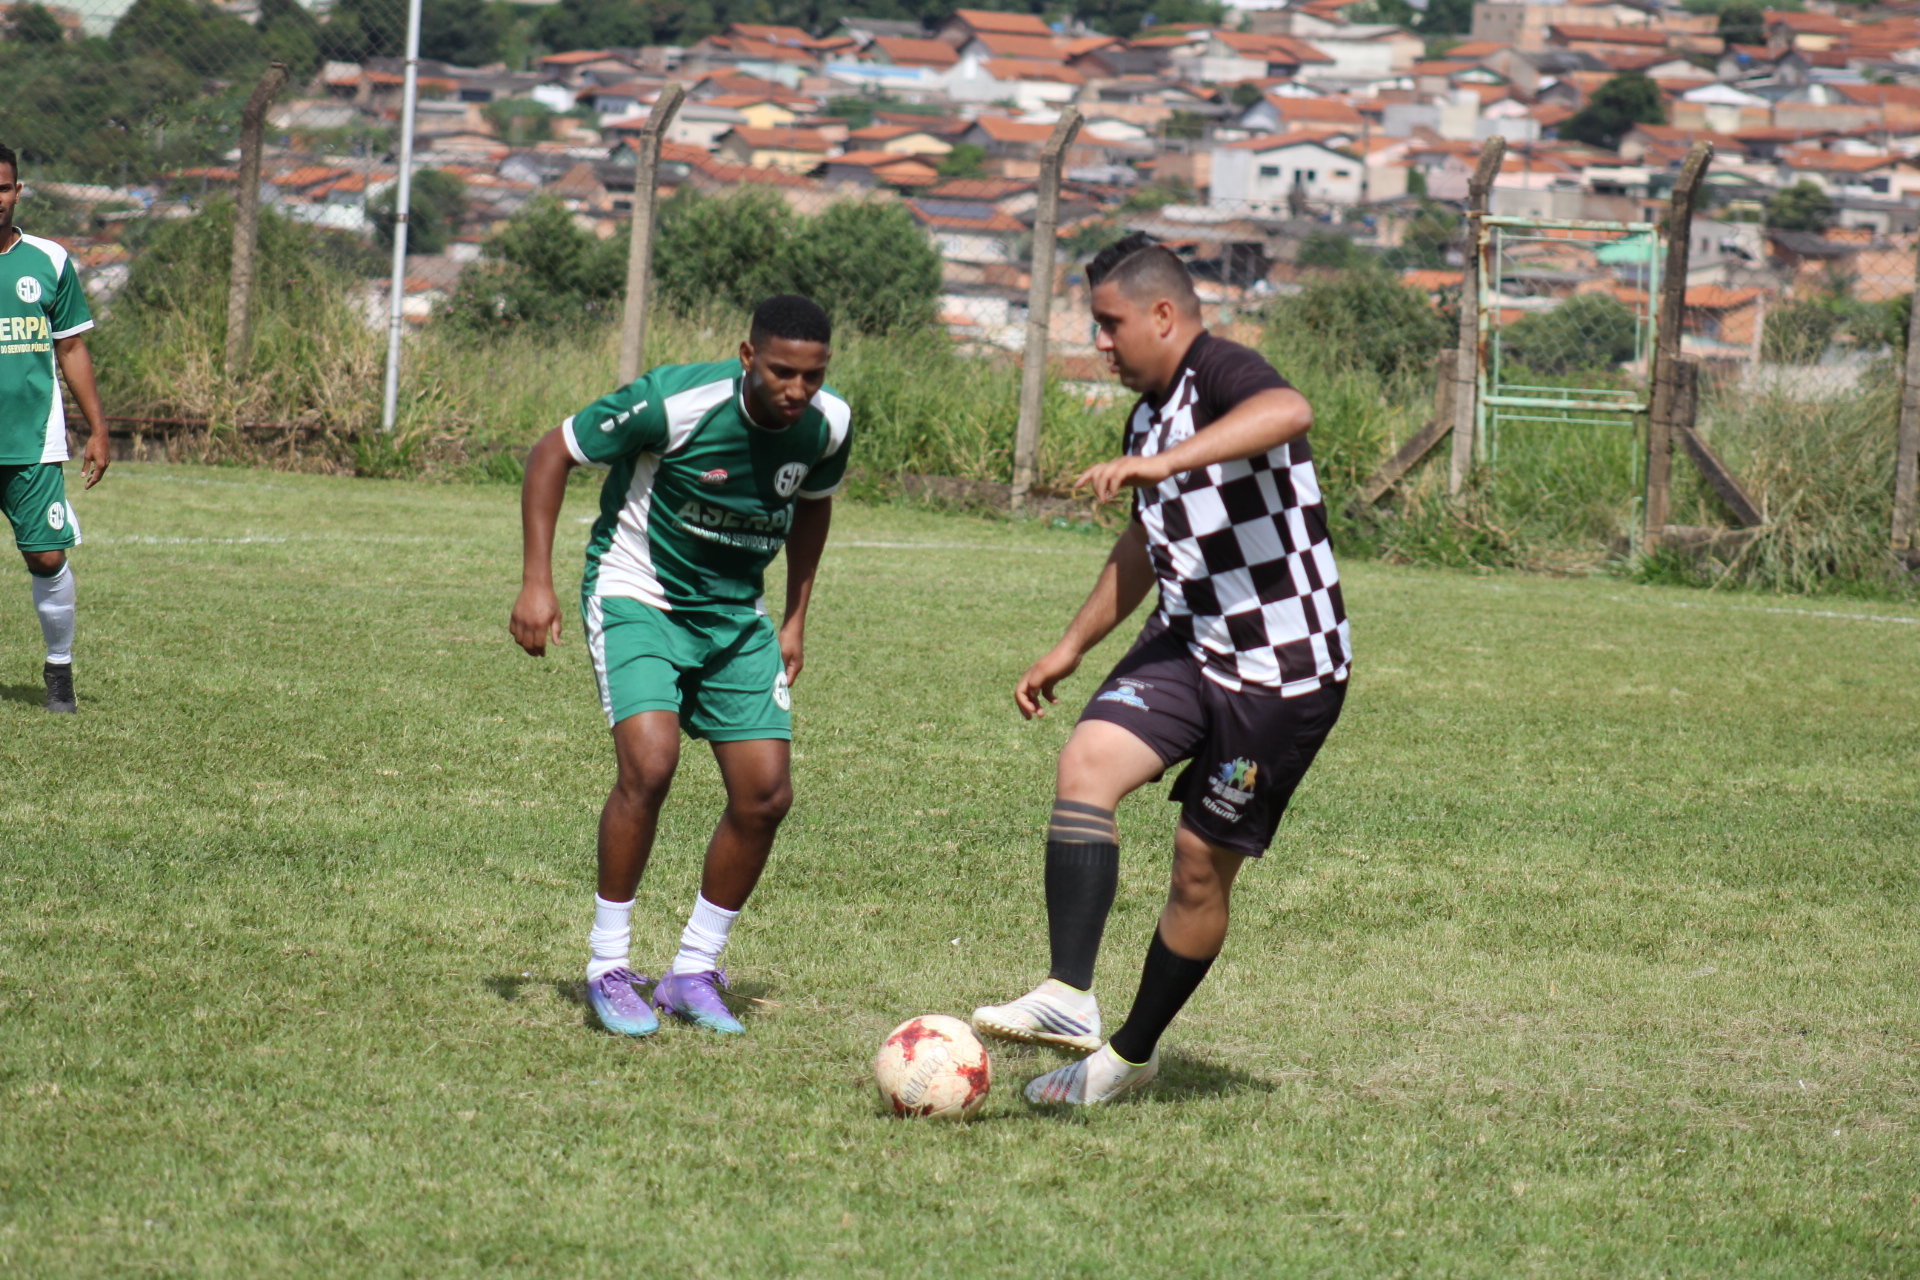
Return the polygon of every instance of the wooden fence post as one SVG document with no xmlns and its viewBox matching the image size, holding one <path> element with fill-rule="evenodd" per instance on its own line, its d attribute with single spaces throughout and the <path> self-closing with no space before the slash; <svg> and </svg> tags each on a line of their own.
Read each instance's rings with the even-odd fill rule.
<svg viewBox="0 0 1920 1280">
<path fill-rule="evenodd" d="M 1673 188 L 1668 225 L 1668 249 L 1656 330 L 1652 396 L 1649 417 L 1643 535 L 1643 549 L 1650 551 L 1658 546 L 1670 514 L 1672 448 L 1676 433 L 1676 371 L 1680 355 L 1693 207 L 1696 192 L 1714 152 L 1711 142 L 1694 142 Z"/>
<path fill-rule="evenodd" d="M 1083 122 L 1076 107 L 1064 106 L 1051 134 L 1042 149 L 1037 208 L 1032 241 L 1030 290 L 1019 413 L 1015 438 L 1010 506 L 1015 514 L 1021 513 L 1036 472 L 1050 330 L 1059 197 L 1065 153 Z"/>
<path fill-rule="evenodd" d="M 655 220 L 657 175 L 665 132 L 685 99 L 685 90 L 679 82 L 668 82 L 662 89 L 642 127 L 635 147 L 636 163 L 630 227 L 629 261 L 622 321 L 621 342 L 617 375 L 620 386 L 633 382 L 642 372 L 651 264 L 651 249 Z"/>
<path fill-rule="evenodd" d="M 1495 135 L 1486 140 L 1470 182 L 1467 239 L 1459 316 L 1459 334 L 1449 488 L 1449 496 L 1458 497 L 1463 491 L 1473 464 L 1476 427 L 1478 370 L 1485 355 L 1481 348 L 1479 309 L 1480 277 L 1482 267 L 1480 243 L 1482 219 L 1487 209 L 1490 189 L 1503 161 L 1506 143 L 1503 136 Z"/>
<path fill-rule="evenodd" d="M 241 376 L 251 354 L 252 328 L 251 307 L 258 228 L 259 196 L 265 115 L 288 78 L 288 66 L 275 62 L 262 74 L 244 107 L 241 122 L 236 208 L 232 239 L 224 369 L 229 380 Z"/>
<path fill-rule="evenodd" d="M 1916 492 L 1920 487 L 1920 421 L 1920 287 L 1917 287 L 1910 316 L 1901 408 L 1897 438 L 1890 548 L 1897 555 L 1903 556 L 1912 549 L 1916 514 Z M 1920 286 L 1920 260 L 1916 260 L 1916 283 Z"/>
</svg>

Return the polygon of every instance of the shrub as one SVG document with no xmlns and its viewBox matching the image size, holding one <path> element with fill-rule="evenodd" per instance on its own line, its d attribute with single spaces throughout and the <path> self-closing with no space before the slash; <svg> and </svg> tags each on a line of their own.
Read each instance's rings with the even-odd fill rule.
<svg viewBox="0 0 1920 1280">
<path fill-rule="evenodd" d="M 1526 315 L 1504 330 L 1502 337 L 1503 357 L 1538 374 L 1561 375 L 1580 370 L 1604 370 L 1635 357 L 1635 318 L 1631 309 L 1609 294 L 1578 294 L 1551 310 Z"/>
<path fill-rule="evenodd" d="M 1430 305 L 1425 295 L 1376 270 L 1357 270 L 1308 285 L 1300 294 L 1274 308 L 1273 319 L 1279 329 L 1296 329 L 1384 377 L 1427 367 L 1450 336 L 1445 318 Z"/>
<path fill-rule="evenodd" d="M 1762 359 L 1773 363 L 1805 365 L 1817 363 L 1822 357 L 1840 325 L 1842 317 L 1835 310 L 1815 300 L 1796 300 L 1776 307 L 1767 314 L 1762 337 Z"/>
</svg>

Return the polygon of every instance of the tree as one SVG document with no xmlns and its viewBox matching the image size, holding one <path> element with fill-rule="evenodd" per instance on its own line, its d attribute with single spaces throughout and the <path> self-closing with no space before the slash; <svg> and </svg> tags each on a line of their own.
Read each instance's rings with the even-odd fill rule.
<svg viewBox="0 0 1920 1280">
<path fill-rule="evenodd" d="M 661 207 L 652 273 L 660 297 L 677 310 L 697 313 L 716 305 L 746 312 L 773 292 L 801 292 L 816 299 L 840 326 L 873 334 L 933 330 L 942 279 L 941 258 L 904 207 L 894 202 L 842 201 L 814 217 L 799 217 L 778 193 L 749 187 L 723 197 L 705 197 L 684 189 Z M 445 313 L 448 324 L 474 331 L 501 331 L 527 322 L 553 326 L 613 316 L 624 287 L 627 237 L 619 234 L 604 243 L 579 228 L 560 202 L 540 196 L 488 244 L 487 262 L 466 272 Z"/>
<path fill-rule="evenodd" d="M 1608 150 L 1616 150 L 1622 137 L 1637 124 L 1662 124 L 1666 119 L 1659 88 L 1653 81 L 1640 72 L 1628 72 L 1613 77 L 1598 87 L 1585 106 L 1558 126 L 1558 136 Z"/>
<path fill-rule="evenodd" d="M 637 0 L 561 0 L 542 13 L 535 28 L 535 35 L 541 43 L 558 50 L 643 46 L 654 42 L 654 24 L 648 7 Z"/>
<path fill-rule="evenodd" d="M 415 173 L 410 187 L 407 248 L 409 254 L 441 254 L 464 217 L 466 204 L 465 184 L 458 176 L 442 170 L 429 168 Z M 396 220 L 397 186 L 390 185 L 368 201 L 368 213 L 374 225 L 376 242 L 390 252 Z"/>
<path fill-rule="evenodd" d="M 1822 188 L 1810 180 L 1802 179 L 1791 186 L 1778 191 L 1768 198 L 1764 208 L 1764 225 L 1770 229 L 1823 233 L 1835 218 L 1836 210 L 1833 202 Z"/>
<path fill-rule="evenodd" d="M 13 8 L 8 33 L 10 39 L 29 45 L 58 45 L 65 41 L 65 31 L 58 20 L 43 4 L 18 4 Z"/>
<path fill-rule="evenodd" d="M 1344 269 L 1365 263 L 1367 255 L 1355 245 L 1349 237 L 1330 231 L 1315 231 L 1304 237 L 1296 256 L 1296 265 L 1300 267 L 1314 267 L 1332 269 Z"/>
<path fill-rule="evenodd" d="M 987 157 L 985 149 L 974 144 L 960 143 L 939 159 L 935 167 L 939 175 L 948 178 L 978 177 L 984 173 L 984 163 Z"/>
<path fill-rule="evenodd" d="M 1742 0 L 1734 0 L 1719 11 L 1717 34 L 1728 44 L 1761 45 L 1766 42 L 1766 16 L 1762 6 Z"/>
<path fill-rule="evenodd" d="M 1501 340 L 1504 358 L 1537 374 L 1562 375 L 1579 370 L 1606 369 L 1635 357 L 1636 321 L 1632 310 L 1608 293 L 1578 294 L 1551 310 L 1528 314 L 1504 330 Z"/>
<path fill-rule="evenodd" d="M 219 76 L 265 59 L 260 34 L 245 21 L 188 0 L 135 0 L 115 24 L 108 39 L 113 53 L 122 60 L 146 56 L 166 58 L 198 76 Z"/>
<path fill-rule="evenodd" d="M 796 288 L 819 303 L 838 324 L 877 334 L 932 328 L 943 277 L 942 259 L 928 237 L 898 202 L 840 201 L 797 225 L 792 252 Z"/>
<path fill-rule="evenodd" d="M 682 310 L 696 310 L 715 302 L 748 311 L 767 295 L 794 290 L 791 263 L 795 216 L 785 199 L 763 188 L 747 188 L 726 197 L 708 199 L 685 187 L 661 208 L 654 250 L 654 277 L 665 297 Z"/>
<path fill-rule="evenodd" d="M 1425 11 L 1420 17 L 1414 28 L 1420 35 L 1466 35 L 1472 30 L 1472 0 L 1430 0 Z"/>
<path fill-rule="evenodd" d="M 476 67 L 495 61 L 505 32 L 499 11 L 484 0 L 431 0 L 423 4 L 420 53 L 423 57 L 466 67 Z"/>
<path fill-rule="evenodd" d="M 613 316 L 624 287 L 627 239 L 618 235 L 604 242 L 580 227 L 562 202 L 550 195 L 539 195 L 486 244 L 487 261 L 466 269 L 441 315 L 445 324 L 474 333 L 504 333 L 527 323 L 549 331 Z"/>
<path fill-rule="evenodd" d="M 1425 294 L 1403 285 L 1376 269 L 1348 271 L 1307 285 L 1299 295 L 1279 305 L 1277 317 L 1282 324 L 1295 326 L 1321 339 L 1330 347 L 1386 376 L 1405 370 L 1429 368 L 1435 356 L 1451 337 L 1446 319 L 1430 305 Z"/>
</svg>

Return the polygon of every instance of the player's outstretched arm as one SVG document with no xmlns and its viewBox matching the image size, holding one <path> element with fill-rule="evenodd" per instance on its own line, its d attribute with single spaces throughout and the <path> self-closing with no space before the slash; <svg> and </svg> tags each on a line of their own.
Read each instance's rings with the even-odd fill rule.
<svg viewBox="0 0 1920 1280">
<path fill-rule="evenodd" d="M 1131 614 L 1143 600 L 1155 581 L 1144 528 L 1133 520 L 1116 543 L 1091 592 L 1058 644 L 1033 664 L 1017 683 L 1014 694 L 1017 707 L 1026 719 L 1045 715 L 1045 703 L 1058 702 L 1054 686 L 1074 672 L 1085 654 Z"/>
<path fill-rule="evenodd" d="M 562 633 L 560 611 L 552 580 L 551 556 L 558 516 L 564 501 L 568 473 L 575 464 L 561 429 L 555 428 L 537 442 L 527 460 L 522 495 L 523 551 L 523 584 L 510 617 L 509 628 L 514 640 L 531 656 L 544 656 L 549 641 L 558 644 Z"/>
<path fill-rule="evenodd" d="M 827 540 L 832 515 L 832 497 L 795 500 L 793 521 L 785 545 L 787 564 L 786 600 L 779 640 L 785 672 L 789 685 L 795 681 L 804 664 L 804 631 L 806 614 L 818 566 Z"/>
<path fill-rule="evenodd" d="M 83 452 L 83 471 L 86 489 L 92 488 L 103 476 L 111 463 L 108 429 L 101 407 L 90 351 L 82 335 L 73 335 L 54 342 L 55 355 L 62 374 L 89 427 L 89 438 Z"/>
<path fill-rule="evenodd" d="M 1307 400 L 1297 390 L 1273 388 L 1257 392 L 1176 447 L 1151 457 L 1125 456 L 1090 468 L 1076 480 L 1075 487 L 1092 486 L 1097 501 L 1106 502 L 1123 488 L 1155 485 L 1171 476 L 1223 462 L 1248 459 L 1267 452 L 1304 434 L 1313 424 L 1313 412 Z"/>
</svg>

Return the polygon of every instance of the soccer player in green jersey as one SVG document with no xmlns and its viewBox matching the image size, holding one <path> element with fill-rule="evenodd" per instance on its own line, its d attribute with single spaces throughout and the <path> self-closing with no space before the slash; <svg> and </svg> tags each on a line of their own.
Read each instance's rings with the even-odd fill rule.
<svg viewBox="0 0 1920 1280">
<path fill-rule="evenodd" d="M 82 464 L 86 489 L 97 483 L 109 466 L 108 434 L 97 393 L 91 359 L 83 334 L 94 326 L 73 262 L 64 248 L 51 240 L 25 234 L 13 221 L 22 190 L 15 151 L 0 145 L 0 501 L 31 577 L 33 599 L 46 643 L 44 675 L 47 711 L 69 713 L 77 710 L 71 668 L 75 618 L 75 587 L 66 552 L 81 541 L 78 524 L 66 494 L 62 464 L 69 458 L 65 414 L 55 370 L 56 363 L 91 429 Z"/>
<path fill-rule="evenodd" d="M 743 1031 L 721 998 L 720 953 L 769 856 L 777 828 L 792 804 L 790 686 L 802 669 L 805 614 L 851 442 L 848 404 L 824 385 L 831 338 L 828 316 L 808 298 L 781 294 L 759 305 L 737 361 L 659 367 L 579 411 L 534 446 L 523 486 L 523 585 L 509 623 L 514 640 L 536 657 L 562 634 L 551 570 L 552 542 L 570 468 L 587 463 L 609 467 L 588 548 L 581 595 L 587 643 L 615 747 L 618 777 L 599 821 L 596 909 L 586 976 L 590 1004 L 609 1031 L 638 1037 L 657 1029 L 656 1010 L 720 1033 Z M 674 960 L 648 1000 L 639 989 L 649 980 L 629 968 L 630 911 L 679 757 L 682 731 L 710 742 L 727 792 L 726 808 L 707 848 L 700 890 Z M 784 545 L 788 559 L 785 610 L 777 633 L 763 602 L 763 570 Z"/>
</svg>

